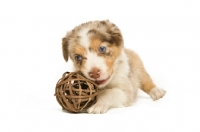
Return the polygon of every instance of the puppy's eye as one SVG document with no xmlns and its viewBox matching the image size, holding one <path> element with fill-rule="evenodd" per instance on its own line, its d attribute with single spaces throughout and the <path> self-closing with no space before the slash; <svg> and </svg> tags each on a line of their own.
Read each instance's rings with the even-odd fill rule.
<svg viewBox="0 0 200 132">
<path fill-rule="evenodd" d="M 99 49 L 100 54 L 101 53 L 105 53 L 106 51 L 106 47 L 104 46 L 100 46 Z"/>
<path fill-rule="evenodd" d="M 77 54 L 76 56 L 75 54 L 75 59 L 78 61 L 82 61 L 83 57 L 82 56 Z"/>
</svg>

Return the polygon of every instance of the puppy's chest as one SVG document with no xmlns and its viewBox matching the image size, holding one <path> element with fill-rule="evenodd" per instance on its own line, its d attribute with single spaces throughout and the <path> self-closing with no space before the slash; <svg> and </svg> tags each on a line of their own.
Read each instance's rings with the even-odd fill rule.
<svg viewBox="0 0 200 132">
<path fill-rule="evenodd" d="M 125 85 L 125 84 L 129 84 L 131 80 L 131 79 L 128 74 L 124 74 L 120 76 L 114 76 L 110 82 L 108 83 L 109 84 L 102 89 L 110 89 L 114 87 L 121 87 Z"/>
</svg>

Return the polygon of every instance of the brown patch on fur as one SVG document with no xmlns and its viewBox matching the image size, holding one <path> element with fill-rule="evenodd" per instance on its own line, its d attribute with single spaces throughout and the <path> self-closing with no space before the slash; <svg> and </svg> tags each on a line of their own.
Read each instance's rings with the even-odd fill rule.
<svg viewBox="0 0 200 132">
<path fill-rule="evenodd" d="M 130 50 L 126 49 L 125 50 L 125 54 L 126 52 L 128 59 L 129 57 L 129 64 L 131 68 L 130 71 L 131 69 L 129 76 L 135 75 L 133 74 L 139 75 L 138 78 L 140 81 L 140 86 L 143 91 L 149 94 L 150 90 L 154 88 L 155 86 L 155 85 L 149 75 L 146 71 L 140 58 L 136 53 Z"/>
<path fill-rule="evenodd" d="M 106 38 L 105 36 L 103 39 L 103 41 L 109 42 L 111 44 L 115 44 L 117 46 L 121 46 L 123 43 L 123 39 L 120 33 L 115 33 L 112 31 L 107 31 L 109 35 L 110 33 L 110 36 Z"/>
<path fill-rule="evenodd" d="M 68 61 L 68 42 L 67 38 L 63 38 L 62 40 L 62 44 L 63 56 L 66 62 Z"/>
<path fill-rule="evenodd" d="M 94 38 L 93 40 L 92 38 L 89 49 L 91 49 L 91 51 L 94 51 L 98 53 L 99 51 L 98 50 L 102 43 L 99 39 Z"/>
<path fill-rule="evenodd" d="M 78 45 L 74 47 L 74 54 L 76 55 L 77 54 L 82 56 L 83 58 L 86 54 L 86 49 L 83 47 L 79 45 Z"/>
<path fill-rule="evenodd" d="M 97 38 L 100 40 L 98 41 L 105 42 L 110 42 L 110 38 L 111 39 L 109 35 L 107 34 L 106 33 L 106 32 L 103 33 L 94 29 L 92 29 L 88 31 L 88 35 L 90 35 L 92 39 L 93 38 Z M 110 44 L 112 44 L 111 42 Z"/>
<path fill-rule="evenodd" d="M 121 32 L 118 27 L 114 24 L 108 21 L 108 20 L 106 21 L 95 21 L 97 22 L 95 27 L 87 32 L 89 33 L 87 34 L 92 34 L 93 36 L 98 38 L 103 42 L 107 42 L 111 44 L 117 45 L 118 46 L 123 45 L 123 38 Z"/>
<path fill-rule="evenodd" d="M 112 67 L 113 68 L 114 63 L 117 58 L 120 54 L 122 49 L 122 47 L 118 47 L 115 45 L 111 45 L 113 46 L 110 46 L 108 50 L 109 50 L 109 54 L 106 55 L 109 57 L 106 57 L 106 64 L 108 67 L 110 71 Z"/>
</svg>

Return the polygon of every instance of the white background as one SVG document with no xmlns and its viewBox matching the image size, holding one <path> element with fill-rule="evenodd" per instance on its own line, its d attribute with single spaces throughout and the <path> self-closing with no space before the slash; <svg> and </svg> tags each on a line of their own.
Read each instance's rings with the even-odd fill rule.
<svg viewBox="0 0 200 132">
<path fill-rule="evenodd" d="M 195 132 L 200 131 L 200 89 L 199 85 L 200 63 L 200 4 L 199 0 L 133 0 L 113 1 L 101 0 L 97 1 L 93 0 L 62 0 L 1 0 L 0 3 L 0 103 L 0 131 L 3 132 L 11 131 L 28 132 L 64 131 L 68 132 L 77 131 L 111 131 L 138 132 L 143 131 L 170 132 L 174 131 L 178 132 Z M 155 82 L 158 86 L 164 88 L 167 92 L 166 96 L 162 99 L 154 102 L 147 95 L 142 92 L 139 93 L 138 100 L 133 106 L 125 108 L 112 109 L 103 115 L 75 114 L 69 114 L 62 111 L 54 96 L 55 86 L 57 81 L 65 71 L 70 71 L 72 67 L 63 60 L 61 49 L 61 40 L 69 30 L 82 23 L 93 20 L 102 20 L 108 19 L 116 24 L 121 30 L 124 37 L 126 47 L 133 49 L 141 56 L 147 70 Z"/>
</svg>

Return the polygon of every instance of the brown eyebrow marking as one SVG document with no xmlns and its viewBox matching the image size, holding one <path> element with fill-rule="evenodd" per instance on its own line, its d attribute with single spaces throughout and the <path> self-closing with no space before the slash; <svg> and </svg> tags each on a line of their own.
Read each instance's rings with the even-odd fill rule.
<svg viewBox="0 0 200 132">
<path fill-rule="evenodd" d="M 115 33 L 111 31 L 107 30 L 108 31 L 101 31 L 103 32 L 94 29 L 90 29 L 92 30 L 89 30 L 87 34 L 90 35 L 91 35 L 96 38 L 97 38 L 103 42 L 107 42 L 111 44 L 113 44 L 117 46 L 121 46 L 123 41 L 122 35 L 121 34 L 117 32 Z"/>
<path fill-rule="evenodd" d="M 79 45 L 77 45 L 76 47 L 75 45 L 74 52 L 76 54 L 80 54 L 78 55 L 85 56 L 86 54 L 86 49 L 83 47 Z"/>
</svg>

